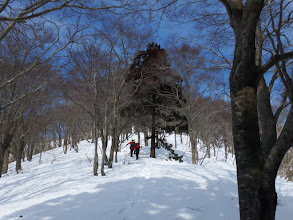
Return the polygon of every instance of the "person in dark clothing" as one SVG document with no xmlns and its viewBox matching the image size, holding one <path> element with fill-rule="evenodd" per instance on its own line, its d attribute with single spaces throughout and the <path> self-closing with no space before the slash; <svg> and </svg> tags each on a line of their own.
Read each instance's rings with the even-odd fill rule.
<svg viewBox="0 0 293 220">
<path fill-rule="evenodd" d="M 136 159 L 137 161 L 139 157 L 139 153 L 141 146 L 138 144 L 140 143 L 136 143 L 133 148 L 134 148 L 134 154 L 136 154 Z"/>
<path fill-rule="evenodd" d="M 128 145 L 130 145 L 130 155 L 132 158 L 133 155 L 134 147 L 136 143 L 135 144 L 135 140 L 130 141 L 132 142 L 127 143 L 126 147 Z"/>
</svg>

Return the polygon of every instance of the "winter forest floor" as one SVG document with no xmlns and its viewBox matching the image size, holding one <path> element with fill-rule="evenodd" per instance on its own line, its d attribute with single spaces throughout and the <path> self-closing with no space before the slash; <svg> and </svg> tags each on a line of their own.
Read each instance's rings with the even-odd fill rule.
<svg viewBox="0 0 293 220">
<path fill-rule="evenodd" d="M 15 163 L 10 163 L 9 172 L 0 179 L 0 219 L 7 220 L 25 219 L 30 220 L 133 220 L 196 220 L 239 220 L 235 159 L 230 155 L 225 163 L 221 149 L 217 153 L 217 157 L 205 159 L 202 165 L 192 165 L 190 151 L 186 139 L 182 143 L 178 143 L 176 151 L 179 155 L 184 154 L 183 163 L 168 160 L 168 152 L 164 149 L 156 149 L 156 159 L 149 158 L 150 149 L 142 144 L 139 161 L 129 157 L 129 148 L 125 146 L 127 142 L 122 145 L 122 150 L 118 154 L 118 163 L 114 163 L 112 170 L 105 167 L 106 176 L 94 176 L 92 172 L 92 163 L 94 148 L 94 144 L 84 141 L 80 142 L 78 154 L 72 150 L 65 155 L 61 148 L 53 149 L 42 154 L 40 163 L 40 155 L 35 155 L 32 161 L 22 163 L 23 169 L 20 174 L 15 174 Z M 276 216 L 276 220 L 287 220 L 293 217 L 293 183 L 279 178 L 277 180 L 278 204 Z M 169 143 L 174 142 L 174 136 L 170 135 L 166 138 Z M 132 136 L 131 139 L 137 140 L 137 136 Z"/>
</svg>

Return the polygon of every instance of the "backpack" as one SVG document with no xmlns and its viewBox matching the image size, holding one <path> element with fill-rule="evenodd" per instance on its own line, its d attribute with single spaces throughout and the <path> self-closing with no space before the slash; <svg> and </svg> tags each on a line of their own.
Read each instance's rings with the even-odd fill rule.
<svg viewBox="0 0 293 220">
<path fill-rule="evenodd" d="M 137 144 L 134 142 L 132 142 L 131 145 L 131 147 L 129 148 L 134 149 L 134 146 Z"/>
</svg>

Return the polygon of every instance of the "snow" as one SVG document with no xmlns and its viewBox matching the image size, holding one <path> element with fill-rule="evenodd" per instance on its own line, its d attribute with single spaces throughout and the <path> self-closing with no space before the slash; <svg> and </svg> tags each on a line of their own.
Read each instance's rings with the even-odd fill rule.
<svg viewBox="0 0 293 220">
<path fill-rule="evenodd" d="M 112 170 L 105 167 L 106 176 L 94 176 L 92 167 L 94 144 L 87 141 L 79 142 L 79 153 L 72 150 L 65 155 L 60 148 L 53 149 L 42 154 L 41 159 L 42 163 L 39 163 L 40 155 L 35 155 L 32 161 L 22 163 L 23 169 L 18 175 L 15 171 L 15 163 L 10 163 L 9 172 L 0 179 L 0 219 L 7 220 L 23 219 L 32 220 L 92 220 L 96 219 L 107 220 L 174 220 L 215 220 L 219 219 L 228 220 L 239 220 L 235 159 L 230 154 L 227 161 L 223 161 L 224 157 L 222 150 L 217 151 L 217 157 L 206 158 L 202 165 L 191 165 L 190 150 L 185 136 L 183 143 L 179 142 L 176 151 L 180 155 L 184 154 L 183 163 L 168 160 L 168 152 L 164 149 L 156 149 L 156 158 L 149 158 L 150 149 L 142 144 L 139 161 L 129 157 L 129 148 L 125 146 L 127 142 L 122 144 L 122 150 L 118 154 L 118 163 L 114 163 Z M 287 220 L 293 216 L 293 183 L 278 177 L 277 182 L 278 202 L 276 220 Z M 167 136 L 168 143 L 174 142 L 174 136 Z M 130 138 L 137 139 L 136 135 Z M 177 140 L 181 140 L 178 135 Z"/>
</svg>

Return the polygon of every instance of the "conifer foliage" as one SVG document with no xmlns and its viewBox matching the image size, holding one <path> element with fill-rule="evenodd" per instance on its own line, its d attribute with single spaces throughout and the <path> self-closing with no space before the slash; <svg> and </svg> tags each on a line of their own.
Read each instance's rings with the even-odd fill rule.
<svg viewBox="0 0 293 220">
<path fill-rule="evenodd" d="M 134 59 L 132 64 L 130 66 L 126 81 L 129 83 L 130 90 L 133 96 L 133 100 L 129 107 L 132 111 L 130 112 L 135 112 L 136 117 L 147 115 L 151 115 L 151 128 L 152 132 L 151 139 L 151 150 L 150 157 L 155 157 L 156 137 L 158 128 L 174 128 L 182 124 L 184 120 L 180 113 L 180 103 L 183 99 L 181 89 L 181 78 L 173 73 L 167 59 L 167 52 L 159 47 L 161 46 L 155 43 L 148 44 L 147 51 L 140 51 Z"/>
</svg>

